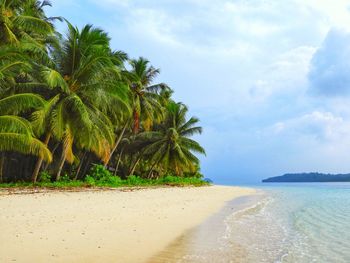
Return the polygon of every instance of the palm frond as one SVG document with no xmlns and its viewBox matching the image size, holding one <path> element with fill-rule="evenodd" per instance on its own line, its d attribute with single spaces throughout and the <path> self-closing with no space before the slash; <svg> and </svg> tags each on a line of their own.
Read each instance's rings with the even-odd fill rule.
<svg viewBox="0 0 350 263">
<path fill-rule="evenodd" d="M 33 134 L 30 122 L 23 118 L 17 116 L 9 115 L 2 115 L 4 116 L 0 116 L 0 133 L 16 133 L 26 135 L 29 139 Z"/>
<path fill-rule="evenodd" d="M 40 141 L 34 138 L 29 138 L 25 135 L 16 133 L 0 133 L 0 151 L 14 151 L 26 154 L 38 156 L 47 162 L 52 162 L 52 156 L 50 152 L 44 144 Z"/>
<path fill-rule="evenodd" d="M 0 114 L 4 115 L 5 114 L 12 114 L 16 115 L 22 112 L 29 111 L 27 110 L 33 109 L 37 109 L 45 106 L 46 102 L 42 97 L 36 94 L 30 93 L 23 93 L 21 94 L 17 94 L 9 96 L 0 100 Z"/>
</svg>

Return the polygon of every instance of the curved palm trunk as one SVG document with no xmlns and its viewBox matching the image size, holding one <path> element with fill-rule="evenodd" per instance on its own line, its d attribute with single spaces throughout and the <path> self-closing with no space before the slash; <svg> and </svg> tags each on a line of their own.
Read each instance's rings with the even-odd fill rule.
<svg viewBox="0 0 350 263">
<path fill-rule="evenodd" d="M 110 154 L 106 163 L 105 168 L 107 167 L 109 162 L 110 162 L 110 160 L 117 148 L 124 134 L 128 124 L 128 122 L 126 122 L 116 142 Z"/>
<path fill-rule="evenodd" d="M 137 159 L 130 170 L 129 175 L 128 176 L 134 175 L 133 174 L 134 172 L 137 166 L 137 165 L 141 159 L 142 155 L 142 153 L 140 153 L 139 157 Z"/>
<path fill-rule="evenodd" d="M 158 162 L 154 162 L 154 163 L 151 168 L 147 176 L 148 179 L 150 179 L 155 166 L 157 163 Z"/>
<path fill-rule="evenodd" d="M 39 172 L 42 165 L 43 159 L 42 157 L 39 157 L 36 163 L 32 176 L 32 182 L 35 183 L 36 183 Z M 44 144 L 47 146 L 49 142 L 51 135 L 51 133 L 48 133 L 45 139 Z"/>
<path fill-rule="evenodd" d="M 65 163 L 66 157 L 66 153 L 65 149 L 63 149 L 61 158 L 58 169 L 56 176 L 56 181 L 59 181 L 63 167 Z"/>
<path fill-rule="evenodd" d="M 79 174 L 82 166 L 83 164 L 83 160 L 84 160 L 86 155 L 86 151 L 85 151 L 82 157 L 78 167 L 75 175 L 74 180 L 77 180 Z"/>
<path fill-rule="evenodd" d="M 149 172 L 147 176 L 147 178 L 150 178 L 151 175 L 155 166 L 162 160 L 163 156 L 162 156 L 158 158 L 153 164 L 150 171 Z"/>
<path fill-rule="evenodd" d="M 51 150 L 52 156 L 54 156 L 54 152 L 55 153 L 57 149 L 60 144 L 60 142 L 57 142 L 52 151 Z M 48 168 L 50 164 L 51 163 L 46 162 L 44 166 L 43 165 L 43 169 L 45 172 Z"/>
<path fill-rule="evenodd" d="M 119 155 L 119 156 L 115 169 L 114 174 L 116 177 L 117 171 L 118 171 L 121 160 L 122 155 L 125 148 L 126 147 L 123 147 Z"/>
<path fill-rule="evenodd" d="M 159 158 L 159 159 L 154 162 L 147 176 L 148 180 L 150 178 L 155 166 L 159 163 L 162 157 Z"/>
</svg>

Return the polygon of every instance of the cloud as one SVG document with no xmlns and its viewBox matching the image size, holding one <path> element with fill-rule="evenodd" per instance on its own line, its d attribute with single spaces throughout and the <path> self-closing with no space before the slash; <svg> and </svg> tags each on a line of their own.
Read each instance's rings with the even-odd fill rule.
<svg viewBox="0 0 350 263">
<path fill-rule="evenodd" d="M 251 97 L 260 100 L 265 100 L 269 97 L 284 97 L 288 98 L 303 95 L 308 86 L 306 74 L 309 72 L 309 66 L 310 60 L 315 52 L 315 48 L 311 46 L 300 46 L 290 50 L 281 54 L 271 63 L 265 66 L 261 72 L 259 77 L 255 82 L 253 86 L 250 90 Z"/>
<path fill-rule="evenodd" d="M 350 33 L 340 30 L 332 29 L 327 35 L 321 47 L 316 52 L 311 61 L 311 69 L 308 76 L 310 83 L 310 89 L 312 93 L 320 95 L 331 96 L 335 96 L 350 95 Z"/>
<path fill-rule="evenodd" d="M 339 116 L 336 116 L 330 112 L 313 111 L 313 112 L 304 115 L 279 122 L 274 124 L 269 131 L 272 131 L 272 134 L 280 136 L 288 136 L 297 138 L 303 136 L 312 137 L 322 142 L 339 141 L 349 138 L 350 121 L 346 120 Z"/>
<path fill-rule="evenodd" d="M 182 47 L 200 55 L 209 54 L 221 55 L 221 58 L 234 55 L 250 56 L 257 52 L 256 46 L 271 47 L 271 38 L 278 36 L 280 40 L 278 45 L 273 48 L 279 50 L 285 48 L 291 48 L 292 39 L 296 35 L 285 34 L 286 31 L 297 32 L 301 35 L 312 36 L 319 30 L 310 22 L 314 17 L 314 11 L 305 12 L 302 5 L 298 4 L 295 0 L 285 2 L 273 1 L 244 1 L 240 0 L 236 1 L 220 0 L 215 2 L 208 0 L 160 1 L 131 1 L 109 0 L 89 0 L 94 4 L 107 10 L 115 10 L 116 14 L 115 19 L 122 20 L 126 30 L 138 36 L 145 41 L 150 41 L 173 45 L 177 48 Z M 295 17 L 300 17 L 296 22 Z"/>
</svg>

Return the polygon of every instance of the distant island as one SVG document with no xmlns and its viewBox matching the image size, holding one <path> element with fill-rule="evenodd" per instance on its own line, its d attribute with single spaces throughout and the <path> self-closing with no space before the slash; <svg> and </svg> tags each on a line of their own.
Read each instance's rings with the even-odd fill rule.
<svg viewBox="0 0 350 263">
<path fill-rule="evenodd" d="M 334 174 L 312 173 L 289 173 L 281 176 L 271 177 L 263 180 L 261 181 L 265 183 L 270 182 L 275 182 L 279 183 L 286 182 L 350 182 L 350 174 Z"/>
</svg>

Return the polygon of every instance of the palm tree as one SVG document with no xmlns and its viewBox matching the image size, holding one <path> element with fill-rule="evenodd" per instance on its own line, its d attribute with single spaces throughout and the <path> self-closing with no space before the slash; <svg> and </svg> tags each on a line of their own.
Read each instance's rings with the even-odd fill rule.
<svg viewBox="0 0 350 263">
<path fill-rule="evenodd" d="M 42 7 L 50 5 L 50 1 L 24 0 L 2 0 L 0 3 L 0 44 L 18 44 L 23 41 L 23 42 L 41 45 L 44 43 L 48 35 L 53 34 L 54 30 L 53 26 L 50 22 L 51 19 L 46 17 Z"/>
<path fill-rule="evenodd" d="M 205 154 L 205 150 L 201 147 L 199 143 L 189 138 L 191 136 L 195 134 L 199 134 L 202 132 L 202 128 L 198 126 L 195 126 L 199 120 L 193 116 L 188 120 L 186 120 L 186 115 L 188 111 L 187 107 L 181 103 L 169 103 L 167 110 L 167 114 L 164 122 L 156 127 L 155 127 L 154 131 L 146 132 L 140 134 L 138 139 L 150 141 L 149 145 L 144 148 L 144 153 L 152 155 L 151 160 L 153 162 L 149 174 L 150 175 L 156 165 L 160 165 L 167 171 L 172 171 L 178 176 L 183 174 L 183 172 L 189 171 L 195 168 L 195 166 L 199 164 L 199 159 L 193 154 L 196 153 Z"/>
<path fill-rule="evenodd" d="M 57 95 L 51 99 L 42 107 L 31 114 L 31 122 L 35 133 L 38 138 L 43 135 L 45 136 L 44 143 L 47 147 L 54 132 L 56 135 L 59 131 L 54 131 L 54 127 L 52 125 L 54 122 L 54 110 L 56 106 L 59 99 L 59 95 Z M 35 183 L 37 179 L 39 173 L 44 159 L 41 157 L 39 157 L 35 165 L 32 176 L 32 182 Z"/>
<path fill-rule="evenodd" d="M 120 69 L 116 66 L 120 53 L 111 51 L 109 47 L 109 37 L 105 32 L 90 25 L 85 25 L 81 31 L 68 23 L 69 30 L 67 38 L 62 41 L 59 49 L 54 50 L 53 57 L 56 68 L 47 68 L 43 70 L 44 77 L 49 86 L 58 88 L 60 98 L 53 112 L 53 118 L 52 127 L 55 137 L 63 141 L 63 150 L 56 177 L 59 179 L 65 161 L 73 162 L 74 158 L 73 149 L 73 144 L 82 149 L 91 150 L 105 162 L 109 157 L 114 138 L 112 120 L 118 117 L 121 111 L 128 111 L 126 86 L 120 85 Z"/>
<path fill-rule="evenodd" d="M 51 163 L 52 157 L 51 153 L 48 149 L 42 142 L 34 137 L 34 133 L 30 122 L 24 118 L 14 115 L 36 108 L 43 107 L 45 101 L 40 96 L 28 93 L 30 94 L 18 94 L 7 97 L 0 100 L 0 152 L 11 151 L 38 156 L 39 158 Z M 0 176 L 2 181 L 3 159 L 3 154 L 0 169 Z"/>
<path fill-rule="evenodd" d="M 14 151 L 25 154 L 29 154 L 33 155 L 38 156 L 46 161 L 51 162 L 52 158 L 50 151 L 47 148 L 41 141 L 35 138 L 31 126 L 30 122 L 23 118 L 17 116 L 11 115 L 2 115 L 0 118 L 0 152 L 5 151 Z"/>
<path fill-rule="evenodd" d="M 160 70 L 153 67 L 154 66 L 149 66 L 149 62 L 147 59 L 140 57 L 139 59 L 129 61 L 132 68 L 128 75 L 127 82 L 128 80 L 132 98 L 133 129 L 133 133 L 136 134 L 139 132 L 141 119 L 143 122 L 143 127 L 147 130 L 149 130 L 155 120 L 160 121 L 163 115 L 162 107 L 159 100 L 159 93 L 161 89 L 167 85 L 163 84 L 156 84 L 152 85 L 153 81 L 156 77 L 159 74 Z"/>
</svg>

